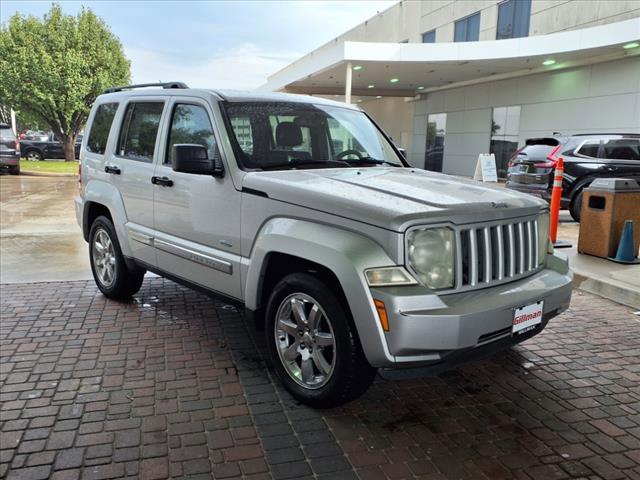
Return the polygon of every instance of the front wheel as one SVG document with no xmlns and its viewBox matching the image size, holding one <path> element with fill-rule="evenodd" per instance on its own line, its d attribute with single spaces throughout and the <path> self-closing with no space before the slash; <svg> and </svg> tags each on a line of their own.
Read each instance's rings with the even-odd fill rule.
<svg viewBox="0 0 640 480">
<path fill-rule="evenodd" d="M 269 355 L 276 372 L 286 388 L 299 401 L 314 407 L 324 408 L 336 406 L 352 400 L 363 394 L 373 381 L 376 371 L 366 361 L 348 312 L 336 295 L 319 279 L 307 273 L 295 273 L 287 276 L 277 284 L 272 293 L 267 307 L 266 332 Z"/>
<path fill-rule="evenodd" d="M 99 216 L 92 224 L 89 237 L 89 250 L 91 267 L 94 279 L 101 292 L 107 297 L 118 300 L 127 299 L 139 291 L 142 283 L 145 271 L 137 267 L 128 268 L 122 254 L 113 224 L 110 219 L 104 216 Z"/>
</svg>

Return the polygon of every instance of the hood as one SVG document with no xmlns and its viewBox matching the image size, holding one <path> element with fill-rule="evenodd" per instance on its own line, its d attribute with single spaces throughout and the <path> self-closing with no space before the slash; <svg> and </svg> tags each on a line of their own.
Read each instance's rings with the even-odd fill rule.
<svg viewBox="0 0 640 480">
<path fill-rule="evenodd" d="M 344 217 L 397 231 L 402 231 L 412 225 L 445 221 L 460 224 L 514 217 L 535 213 L 546 207 L 546 202 L 529 195 L 509 190 L 501 186 L 486 184 L 453 176 L 411 168 L 374 167 L 370 168 L 352 168 L 258 172 L 247 173 L 243 181 L 243 187 L 263 192 L 273 199 Z"/>
</svg>

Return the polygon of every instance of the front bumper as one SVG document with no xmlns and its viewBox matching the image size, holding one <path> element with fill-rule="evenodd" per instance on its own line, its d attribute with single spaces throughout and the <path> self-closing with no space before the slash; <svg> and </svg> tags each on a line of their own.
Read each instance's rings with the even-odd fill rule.
<svg viewBox="0 0 640 480">
<path fill-rule="evenodd" d="M 510 283 L 464 293 L 443 295 L 425 294 L 423 287 L 401 287 L 372 289 L 373 298 L 385 302 L 390 328 L 385 334 L 386 343 L 393 360 L 378 366 L 383 368 L 414 367 L 453 363 L 458 363 L 466 357 L 473 358 L 479 349 L 487 350 L 486 346 L 504 344 L 510 345 L 529 338 L 542 330 L 550 319 L 568 308 L 571 296 L 572 275 L 566 267 L 566 262 L 554 255 L 550 255 L 544 269 L 526 278 Z M 511 331 L 515 308 L 544 301 L 542 323 L 533 330 L 521 335 L 512 335 Z"/>
</svg>

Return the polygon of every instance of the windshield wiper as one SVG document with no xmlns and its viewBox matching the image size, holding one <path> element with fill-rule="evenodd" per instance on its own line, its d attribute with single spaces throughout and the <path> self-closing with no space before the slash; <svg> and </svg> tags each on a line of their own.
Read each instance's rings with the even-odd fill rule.
<svg viewBox="0 0 640 480">
<path fill-rule="evenodd" d="M 300 167 L 318 165 L 322 165 L 342 167 L 347 167 L 351 166 L 345 161 L 331 160 L 320 160 L 306 159 L 294 158 L 286 162 L 283 162 L 275 164 L 270 164 L 261 166 L 262 169 L 271 169 L 287 167 L 296 168 Z"/>
<path fill-rule="evenodd" d="M 397 167 L 401 167 L 402 165 L 387 160 L 377 159 L 369 156 L 365 156 L 357 159 L 345 160 L 347 162 L 355 164 L 362 163 L 369 163 L 379 165 L 386 164 Z"/>
</svg>

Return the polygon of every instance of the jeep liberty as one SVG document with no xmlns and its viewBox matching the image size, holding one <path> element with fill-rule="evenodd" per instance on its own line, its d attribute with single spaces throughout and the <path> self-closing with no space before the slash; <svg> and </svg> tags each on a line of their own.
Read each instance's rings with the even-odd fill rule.
<svg viewBox="0 0 640 480">
<path fill-rule="evenodd" d="M 554 252 L 548 237 L 548 207 L 545 201 L 514 191 L 411 167 L 375 122 L 357 107 L 312 96 L 191 89 L 180 83 L 111 88 L 98 97 L 91 111 L 81 149 L 80 194 L 75 201 L 76 214 L 89 248 L 91 266 L 97 287 L 110 299 L 126 299 L 139 291 L 146 270 L 242 306 L 246 315 L 264 329 L 270 361 L 285 387 L 300 401 L 316 407 L 329 407 L 350 401 L 366 391 L 378 370 L 386 377 L 448 366 L 502 350 L 538 334 L 552 318 L 569 307 L 572 278 L 566 261 Z"/>
</svg>

